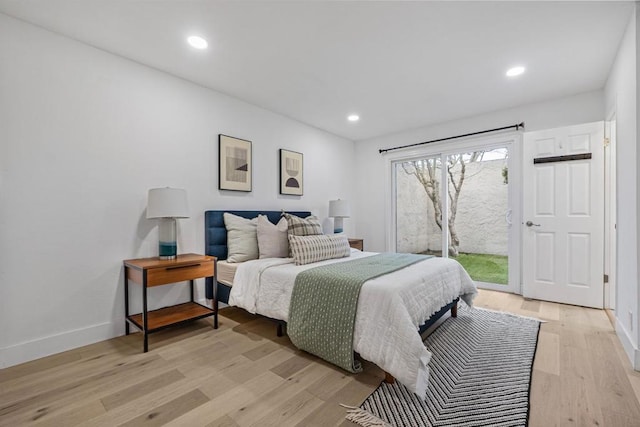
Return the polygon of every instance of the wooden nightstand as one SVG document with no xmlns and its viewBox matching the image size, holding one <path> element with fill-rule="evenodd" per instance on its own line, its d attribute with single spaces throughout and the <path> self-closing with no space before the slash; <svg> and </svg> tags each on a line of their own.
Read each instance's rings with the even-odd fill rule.
<svg viewBox="0 0 640 427">
<path fill-rule="evenodd" d="M 194 280 L 200 278 L 215 277 L 216 257 L 194 254 L 178 255 L 175 260 L 160 260 L 159 257 L 124 260 L 125 308 L 126 326 L 126 335 L 130 333 L 129 327 L 130 323 L 144 333 L 144 352 L 148 352 L 148 335 L 152 333 L 173 325 L 214 315 L 214 324 L 217 328 L 217 311 L 194 301 Z M 147 288 L 184 281 L 190 281 L 190 302 L 183 303 L 151 311 L 147 310 Z M 143 308 L 141 313 L 129 315 L 129 293 L 128 284 L 129 280 L 142 284 Z"/>
<path fill-rule="evenodd" d="M 356 249 L 363 251 L 363 239 L 350 238 L 348 239 L 350 247 Z"/>
</svg>

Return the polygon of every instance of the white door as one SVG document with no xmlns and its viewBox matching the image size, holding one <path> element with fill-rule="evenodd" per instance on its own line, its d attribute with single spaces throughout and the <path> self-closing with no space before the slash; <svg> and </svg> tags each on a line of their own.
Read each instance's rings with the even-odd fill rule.
<svg viewBox="0 0 640 427">
<path fill-rule="evenodd" d="M 603 121 L 575 126 L 525 133 L 523 145 L 523 296 L 531 298 L 598 308 L 603 308 L 604 203 L 604 174 Z"/>
</svg>

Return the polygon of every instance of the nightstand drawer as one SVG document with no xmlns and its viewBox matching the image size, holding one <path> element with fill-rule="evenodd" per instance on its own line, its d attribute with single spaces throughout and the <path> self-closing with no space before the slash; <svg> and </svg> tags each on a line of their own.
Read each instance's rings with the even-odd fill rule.
<svg viewBox="0 0 640 427">
<path fill-rule="evenodd" d="M 154 286 L 185 281 L 206 277 L 210 277 L 214 275 L 214 264 L 213 260 L 208 262 L 195 262 L 192 264 L 179 265 L 147 269 L 147 286 Z"/>
</svg>

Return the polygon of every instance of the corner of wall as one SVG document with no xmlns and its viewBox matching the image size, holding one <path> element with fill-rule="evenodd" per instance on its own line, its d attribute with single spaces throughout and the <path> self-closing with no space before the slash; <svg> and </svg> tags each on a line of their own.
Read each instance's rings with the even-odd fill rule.
<svg viewBox="0 0 640 427">
<path fill-rule="evenodd" d="M 616 334 L 620 340 L 624 350 L 634 370 L 640 371 L 640 350 L 637 348 L 628 332 L 624 327 L 620 321 L 620 320 L 616 318 L 616 323 L 615 328 Z"/>
</svg>

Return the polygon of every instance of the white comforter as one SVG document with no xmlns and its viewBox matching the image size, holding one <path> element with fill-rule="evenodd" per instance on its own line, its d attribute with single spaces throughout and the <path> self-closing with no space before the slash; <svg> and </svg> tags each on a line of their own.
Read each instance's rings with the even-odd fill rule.
<svg viewBox="0 0 640 427">
<path fill-rule="evenodd" d="M 434 313 L 458 296 L 470 306 L 478 290 L 467 273 L 457 261 L 444 258 L 431 258 L 386 275 L 368 281 L 362 286 L 357 309 L 354 336 L 354 349 L 361 357 L 374 363 L 389 373 L 419 396 L 424 399 L 428 382 L 430 353 L 425 347 L 418 332 L 419 326 Z M 291 258 L 269 258 L 244 262 L 237 268 L 228 304 L 243 308 L 249 312 L 287 321 L 291 295 L 297 273 L 307 269 L 336 262 L 343 262 L 356 258 L 370 256 L 375 253 L 361 252 L 354 249 L 349 258 L 335 259 L 307 265 L 296 266 Z"/>
</svg>

